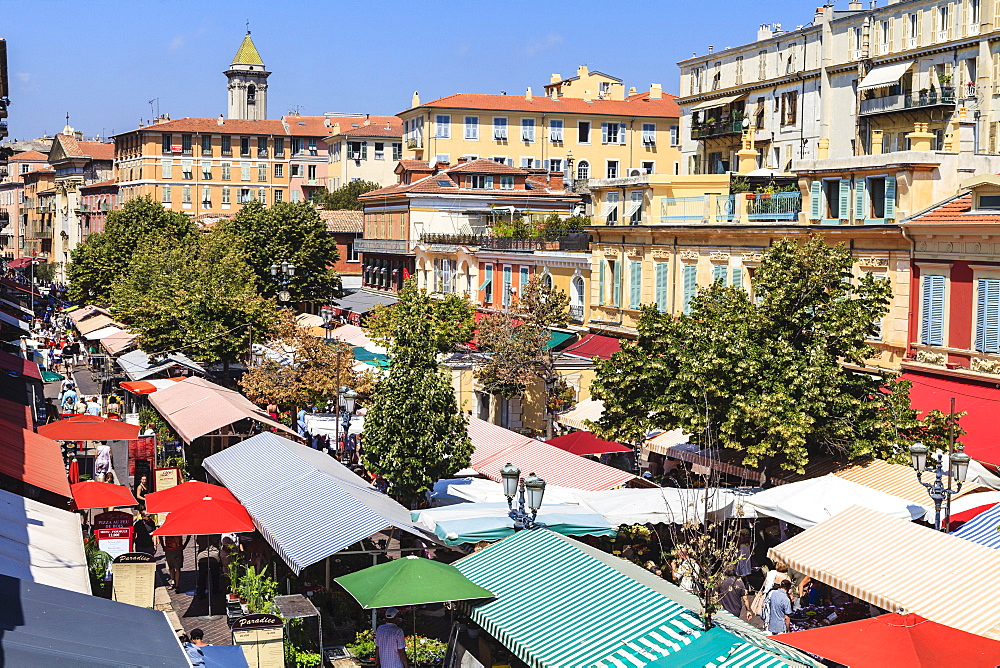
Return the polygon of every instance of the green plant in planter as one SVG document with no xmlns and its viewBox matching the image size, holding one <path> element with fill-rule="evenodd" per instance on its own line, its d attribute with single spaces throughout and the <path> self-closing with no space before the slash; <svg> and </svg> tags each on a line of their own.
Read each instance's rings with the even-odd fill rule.
<svg viewBox="0 0 1000 668">
<path fill-rule="evenodd" d="M 366 629 L 356 633 L 355 641 L 346 645 L 347 649 L 356 657 L 360 659 L 369 659 L 374 658 L 376 648 L 374 631 L 370 629 Z"/>
<path fill-rule="evenodd" d="M 439 640 L 422 636 L 417 635 L 406 637 L 406 653 L 409 659 L 413 663 L 422 664 L 435 664 L 443 662 L 447 649 L 447 645 L 443 642 Z"/>
<path fill-rule="evenodd" d="M 264 570 L 258 571 L 252 566 L 248 566 L 241 577 L 237 593 L 245 603 L 250 614 L 270 613 L 273 609 L 272 601 L 278 590 L 278 583 L 267 576 Z"/>
<path fill-rule="evenodd" d="M 85 541 L 85 552 L 93 592 L 102 593 L 107 585 L 105 578 L 112 562 L 112 558 L 110 554 L 98 548 L 96 539 L 91 538 Z"/>
</svg>

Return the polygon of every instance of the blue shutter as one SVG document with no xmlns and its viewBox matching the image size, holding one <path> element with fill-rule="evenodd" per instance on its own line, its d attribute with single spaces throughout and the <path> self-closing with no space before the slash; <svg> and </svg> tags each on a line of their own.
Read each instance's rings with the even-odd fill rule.
<svg viewBox="0 0 1000 668">
<path fill-rule="evenodd" d="M 855 181 L 855 197 L 854 218 L 856 222 L 861 222 L 866 218 L 865 211 L 865 192 L 866 180 L 863 178 L 857 178 Z"/>
<path fill-rule="evenodd" d="M 629 309 L 639 309 L 641 302 L 641 286 L 642 262 L 633 260 L 630 264 L 630 292 Z"/>
<path fill-rule="evenodd" d="M 619 123 L 619 144 L 624 145 L 626 144 L 626 123 Z"/>
<path fill-rule="evenodd" d="M 655 264 L 655 298 L 657 309 L 661 312 L 667 312 L 667 296 L 668 274 L 668 264 L 665 262 L 659 262 Z"/>
<path fill-rule="evenodd" d="M 839 185 L 839 219 L 845 219 L 850 217 L 850 179 L 841 179 Z"/>
<path fill-rule="evenodd" d="M 613 285 L 612 306 L 619 307 L 621 303 L 621 286 L 622 262 L 616 259 L 613 266 Z"/>
<path fill-rule="evenodd" d="M 938 275 L 924 275 L 922 279 L 921 328 L 921 343 L 925 345 L 943 345 L 944 308 L 945 298 L 945 277 Z"/>
<path fill-rule="evenodd" d="M 723 286 L 726 285 L 727 276 L 728 270 L 726 265 L 719 264 L 715 264 L 713 267 L 713 283 L 721 282 Z"/>
<path fill-rule="evenodd" d="M 743 270 L 741 266 L 733 266 L 732 269 L 732 275 L 731 286 L 738 288 L 743 288 Z"/>
<path fill-rule="evenodd" d="M 599 286 L 598 305 L 605 305 L 606 285 L 606 265 L 607 261 L 603 258 L 601 258 L 599 266 Z"/>
<path fill-rule="evenodd" d="M 885 194 L 884 203 L 884 216 L 886 219 L 895 218 L 896 214 L 895 208 L 896 202 L 896 195 L 897 185 L 895 176 L 887 176 L 885 180 L 885 186 L 884 190 Z"/>
<path fill-rule="evenodd" d="M 523 265 L 520 269 L 520 277 L 519 292 L 523 293 L 524 288 L 526 287 L 529 281 L 529 268 Z"/>
<path fill-rule="evenodd" d="M 993 353 L 1000 353 L 1000 279 L 978 279 L 977 284 L 976 339 L 976 350 L 980 352 Z"/>
<path fill-rule="evenodd" d="M 694 264 L 684 264 L 683 277 L 683 311 L 685 314 L 690 313 L 691 303 L 697 288 L 697 266 Z"/>
<path fill-rule="evenodd" d="M 810 187 L 810 219 L 814 220 L 818 220 L 822 219 L 822 182 L 817 180 L 818 181 L 812 181 Z"/>
<path fill-rule="evenodd" d="M 602 123 L 602 143 L 607 144 L 608 142 L 608 123 Z"/>
</svg>

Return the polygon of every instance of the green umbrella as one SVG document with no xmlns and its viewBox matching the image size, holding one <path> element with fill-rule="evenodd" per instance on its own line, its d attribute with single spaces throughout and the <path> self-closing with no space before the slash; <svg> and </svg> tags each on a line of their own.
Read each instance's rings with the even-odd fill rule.
<svg viewBox="0 0 1000 668">
<path fill-rule="evenodd" d="M 334 579 L 366 609 L 408 606 L 453 601 L 494 597 L 493 593 L 469 580 L 454 566 L 414 556 L 409 556 L 377 565 Z"/>
<path fill-rule="evenodd" d="M 64 376 L 58 373 L 49 371 L 42 371 L 41 374 L 44 383 L 54 382 L 64 380 Z"/>
</svg>

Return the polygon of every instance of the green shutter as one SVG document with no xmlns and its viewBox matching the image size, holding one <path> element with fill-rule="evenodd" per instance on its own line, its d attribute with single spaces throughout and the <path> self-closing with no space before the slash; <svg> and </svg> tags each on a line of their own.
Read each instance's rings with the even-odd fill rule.
<svg viewBox="0 0 1000 668">
<path fill-rule="evenodd" d="M 697 265 L 693 264 L 684 264 L 683 275 L 683 311 L 685 314 L 690 313 L 691 302 L 696 292 L 697 286 Z"/>
<path fill-rule="evenodd" d="M 850 179 L 841 179 L 839 185 L 839 219 L 845 219 L 850 217 Z"/>
<path fill-rule="evenodd" d="M 367 160 L 368 150 L 367 152 L 368 147 L 368 143 L 368 141 L 361 142 L 361 160 Z"/>
<path fill-rule="evenodd" d="M 621 294 L 622 296 L 621 287 L 621 265 L 622 265 L 621 261 L 615 260 L 613 267 L 613 286 L 612 305 L 618 308 L 621 304 Z"/>
<path fill-rule="evenodd" d="M 733 266 L 732 269 L 732 275 L 731 286 L 738 288 L 743 288 L 743 270 L 742 266 Z"/>
<path fill-rule="evenodd" d="M 895 176 L 887 176 L 885 182 L 884 217 L 887 219 L 893 219 L 897 216 L 895 210 L 897 185 Z"/>
<path fill-rule="evenodd" d="M 856 222 L 861 222 L 867 217 L 865 214 L 865 192 L 866 180 L 863 178 L 857 178 L 855 181 L 855 197 L 854 218 Z"/>
<path fill-rule="evenodd" d="M 667 296 L 668 274 L 668 263 L 664 262 L 659 262 L 655 264 L 655 298 L 657 309 L 661 312 L 667 312 Z"/>
<path fill-rule="evenodd" d="M 599 266 L 599 286 L 598 305 L 605 305 L 606 285 L 606 268 L 607 260 L 602 257 Z"/>
<path fill-rule="evenodd" d="M 721 282 L 724 286 L 726 284 L 728 270 L 726 265 L 719 264 L 715 264 L 713 267 L 713 283 L 717 283 Z"/>
<path fill-rule="evenodd" d="M 642 262 L 634 260 L 630 262 L 630 282 L 629 286 L 630 292 L 629 309 L 639 309 L 641 302 L 641 286 Z"/>
<path fill-rule="evenodd" d="M 822 217 L 822 184 L 819 180 L 811 182 L 810 188 L 810 218 L 813 220 L 820 220 Z"/>
</svg>

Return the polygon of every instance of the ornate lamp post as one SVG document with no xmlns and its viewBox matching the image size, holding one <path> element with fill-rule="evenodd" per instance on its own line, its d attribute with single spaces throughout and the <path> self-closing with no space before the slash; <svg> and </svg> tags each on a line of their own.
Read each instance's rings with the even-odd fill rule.
<svg viewBox="0 0 1000 668">
<path fill-rule="evenodd" d="M 342 410 L 341 416 L 344 433 L 343 442 L 343 449 L 346 453 L 350 425 L 355 408 L 358 393 L 345 386 L 341 388 L 339 403 Z"/>
<path fill-rule="evenodd" d="M 520 469 L 508 462 L 501 470 L 501 475 L 504 494 L 507 498 L 510 511 L 509 515 L 515 522 L 515 529 L 532 529 L 543 526 L 535 521 L 542 503 L 546 484 L 544 480 L 532 473 L 522 480 Z M 519 493 L 519 506 L 516 511 L 513 507 L 513 497 Z M 525 509 L 526 498 L 529 514 Z"/>
<path fill-rule="evenodd" d="M 958 445 L 957 450 L 948 457 L 948 464 L 949 470 L 946 474 L 944 463 L 944 454 L 938 457 L 932 456 L 928 459 L 928 447 L 920 443 L 915 443 L 910 446 L 911 463 L 917 474 L 918 481 L 926 488 L 935 506 L 935 519 L 934 526 L 936 530 L 943 530 L 941 523 L 941 509 L 943 501 L 960 492 L 961 487 L 966 478 L 970 459 L 964 451 L 964 446 Z M 922 477 L 924 472 L 934 473 L 935 478 L 933 483 L 923 482 Z M 956 480 L 957 484 L 954 490 L 950 488 L 950 479 Z M 945 475 L 949 476 L 949 485 L 945 485 L 942 480 Z"/>
<path fill-rule="evenodd" d="M 270 268 L 272 279 L 276 281 L 282 287 L 277 296 L 279 300 L 286 303 L 291 301 L 291 297 L 288 288 L 295 274 L 295 265 L 286 261 L 282 261 L 280 265 L 272 264 Z"/>
</svg>

